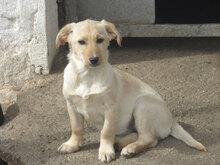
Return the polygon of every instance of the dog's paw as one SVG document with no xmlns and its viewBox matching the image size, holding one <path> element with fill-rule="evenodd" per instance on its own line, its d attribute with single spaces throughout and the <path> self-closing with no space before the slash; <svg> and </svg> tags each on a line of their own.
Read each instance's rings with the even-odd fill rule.
<svg viewBox="0 0 220 165">
<path fill-rule="evenodd" d="M 121 154 L 121 155 L 129 158 L 134 156 L 135 154 L 136 156 L 136 147 L 132 145 L 128 145 L 122 149 Z"/>
<path fill-rule="evenodd" d="M 64 154 L 67 153 L 71 153 L 76 151 L 79 150 L 79 146 L 74 146 L 67 142 L 64 143 L 59 147 L 57 151 Z"/>
<path fill-rule="evenodd" d="M 101 160 L 103 162 L 108 163 L 113 160 L 115 159 L 115 154 L 114 150 L 107 150 L 103 151 L 105 150 L 100 150 L 99 153 L 99 160 Z"/>
</svg>

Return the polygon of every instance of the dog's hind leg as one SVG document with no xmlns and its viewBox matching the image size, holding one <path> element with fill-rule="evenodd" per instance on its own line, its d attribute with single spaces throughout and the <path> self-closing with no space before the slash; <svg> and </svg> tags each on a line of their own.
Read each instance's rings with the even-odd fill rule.
<svg viewBox="0 0 220 165">
<path fill-rule="evenodd" d="M 140 134 L 142 135 L 139 135 L 137 140 L 134 142 L 129 144 L 125 147 L 122 149 L 121 154 L 123 156 L 127 157 L 131 157 L 143 151 L 148 148 L 153 147 L 157 144 L 157 138 L 150 135 L 144 134 L 146 135 Z"/>
<path fill-rule="evenodd" d="M 132 143 L 129 144 L 122 149 L 121 154 L 122 155 L 126 157 L 131 157 L 138 153 L 142 152 L 143 151 L 148 148 L 153 147 L 157 144 L 157 139 L 154 133 L 153 127 L 152 127 L 151 123 L 152 119 L 150 113 L 152 113 L 151 110 L 151 108 L 156 108 L 146 104 L 145 98 L 141 98 L 138 103 L 133 113 L 135 124 L 135 128 L 137 132 L 138 136 L 137 140 Z"/>
<path fill-rule="evenodd" d="M 115 137 L 116 149 L 119 151 L 126 146 L 131 143 L 135 142 L 137 140 L 138 136 L 136 132 L 132 133 L 131 133 L 124 136 L 117 136 Z"/>
</svg>

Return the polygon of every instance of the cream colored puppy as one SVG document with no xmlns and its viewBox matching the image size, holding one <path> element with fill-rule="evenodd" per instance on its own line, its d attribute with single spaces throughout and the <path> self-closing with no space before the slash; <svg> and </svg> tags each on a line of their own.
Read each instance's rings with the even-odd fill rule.
<svg viewBox="0 0 220 165">
<path fill-rule="evenodd" d="M 157 139 L 162 139 L 170 135 L 185 142 L 186 144 L 199 150 L 206 151 L 205 147 L 197 141 L 178 124 L 173 118 L 165 103 L 157 92 L 156 92 L 148 85 L 136 78 L 124 72 L 118 70 L 114 70 L 108 62 L 109 55 L 108 48 L 110 40 L 116 39 L 118 44 L 121 45 L 121 38 L 117 30 L 113 24 L 105 21 L 100 22 L 91 20 L 86 20 L 81 22 L 68 24 L 61 29 L 57 36 L 56 43 L 57 49 L 60 45 L 64 45 L 68 41 L 70 50 L 69 55 L 69 63 L 66 67 L 64 73 L 63 93 L 65 97 L 66 101 L 72 129 L 72 134 L 69 140 L 61 145 L 58 150 L 60 153 L 70 153 L 79 150 L 79 146 L 83 136 L 83 127 L 84 119 L 91 121 L 101 130 L 101 135 L 99 153 L 99 159 L 104 162 L 109 162 L 115 158 L 114 143 L 117 143 L 121 149 L 121 155 L 129 157 L 157 144 Z"/>
</svg>

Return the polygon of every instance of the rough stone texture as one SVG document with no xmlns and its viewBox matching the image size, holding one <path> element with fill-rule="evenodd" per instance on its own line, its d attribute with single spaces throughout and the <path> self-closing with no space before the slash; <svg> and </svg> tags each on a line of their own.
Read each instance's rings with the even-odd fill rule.
<svg viewBox="0 0 220 165">
<path fill-rule="evenodd" d="M 54 34 L 56 36 L 58 27 L 57 20 L 56 9 L 56 1 L 50 2 L 51 11 L 56 19 L 53 23 L 53 27 L 48 35 L 51 37 L 47 37 L 46 20 L 46 13 L 45 0 L 0 0 L 0 23 L 1 21 L 0 28 L 0 86 L 10 86 L 17 85 L 22 83 L 31 76 L 33 76 L 33 72 L 42 73 L 44 74 L 49 73 L 49 68 L 51 64 L 51 60 L 55 54 Z M 54 46 L 50 46 L 51 42 L 52 39 Z M 48 25 L 50 22 L 48 20 Z"/>
<path fill-rule="evenodd" d="M 5 0 L 0 2 L 0 8 L 3 10 L 0 10 L 0 52 L 1 57 L 0 60 L 0 84 L 2 85 L 15 84 L 20 83 L 30 75 L 31 71 L 31 66 L 30 57 L 28 56 L 28 52 L 27 48 L 29 43 L 28 42 L 31 38 L 32 33 L 28 33 L 27 31 L 31 21 L 30 18 L 25 18 L 30 21 L 24 24 L 23 18 L 24 16 L 22 9 L 22 4 L 20 0 Z"/>
<path fill-rule="evenodd" d="M 169 39 L 163 38 L 159 39 L 135 39 L 123 41 L 122 48 L 115 47 L 111 47 L 110 56 L 110 61 L 114 66 L 130 73 L 147 83 L 160 93 L 165 100 L 173 115 L 188 132 L 207 147 L 208 152 L 201 152 L 191 148 L 182 142 L 171 137 L 160 141 L 157 146 L 131 159 L 122 158 L 117 151 L 116 160 L 109 164 L 120 165 L 168 165 L 172 164 L 179 165 L 215 165 L 220 164 L 220 104 L 219 100 L 220 94 L 220 80 L 219 76 L 220 58 L 219 38 L 186 38 L 182 39 L 174 38 Z M 69 119 L 64 98 L 62 94 L 63 70 L 66 64 L 66 56 L 62 52 L 56 57 L 53 70 L 53 74 L 45 76 L 38 76 L 26 83 L 20 91 L 16 103 L 9 105 L 4 104 L 3 109 L 6 120 L 4 125 L 0 127 L 0 157 L 5 160 L 15 165 L 25 164 L 30 165 L 76 165 L 103 164 L 98 159 L 99 138 L 100 134 L 94 127 L 87 122 L 85 128 L 85 134 L 82 147 L 80 151 L 75 153 L 62 155 L 56 151 L 60 144 L 67 140 L 71 136 L 71 131 Z"/>
</svg>

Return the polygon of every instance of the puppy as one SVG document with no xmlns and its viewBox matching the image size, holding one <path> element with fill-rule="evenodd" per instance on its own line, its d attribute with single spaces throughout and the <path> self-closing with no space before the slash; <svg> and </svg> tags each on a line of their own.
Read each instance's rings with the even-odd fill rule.
<svg viewBox="0 0 220 165">
<path fill-rule="evenodd" d="M 110 40 L 117 40 L 118 45 L 121 45 L 122 38 L 116 28 L 113 24 L 104 20 L 100 22 L 91 20 L 86 20 L 81 22 L 68 24 L 61 29 L 58 34 L 56 40 L 56 47 L 58 48 L 68 42 L 70 50 L 69 55 L 69 62 L 64 71 L 63 93 L 67 103 L 67 108 L 71 122 L 72 134 L 69 140 L 61 145 L 57 150 L 62 153 L 70 153 L 78 150 L 84 133 L 83 129 L 84 119 L 91 121 L 101 130 L 101 135 L 99 153 L 98 159 L 104 162 L 109 162 L 115 159 L 115 154 L 114 145 L 116 142 L 121 149 L 121 156 L 130 157 L 148 148 L 155 146 L 159 139 L 165 138 L 169 135 L 181 140 L 192 147 L 202 151 L 206 151 L 205 147 L 197 141 L 188 133 L 173 119 L 171 114 L 161 96 L 149 86 L 140 80 L 122 71 L 113 68 L 108 62 L 109 55 L 108 48 Z"/>
</svg>

